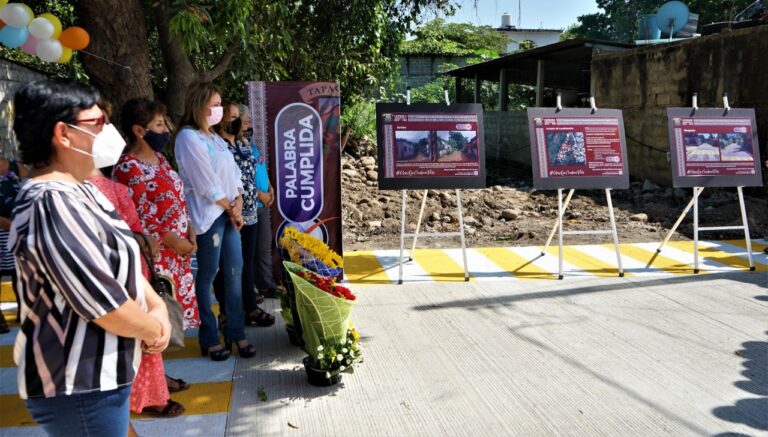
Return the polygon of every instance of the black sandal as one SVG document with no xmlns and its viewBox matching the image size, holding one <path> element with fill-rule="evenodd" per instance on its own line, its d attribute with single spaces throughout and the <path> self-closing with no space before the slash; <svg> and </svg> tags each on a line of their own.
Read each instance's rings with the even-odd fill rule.
<svg viewBox="0 0 768 437">
<path fill-rule="evenodd" d="M 10 332 L 10 329 L 2 313 L 0 313 L 0 334 L 4 334 Z"/>
<path fill-rule="evenodd" d="M 270 314 L 266 312 L 259 308 L 255 308 L 250 314 L 246 316 L 245 321 L 245 326 L 252 326 L 267 327 L 273 325 L 275 322 L 275 318 Z"/>
<path fill-rule="evenodd" d="M 167 375 L 165 375 L 167 382 L 170 381 L 176 384 L 174 386 L 167 384 L 169 392 L 172 393 L 180 392 L 189 389 L 191 385 L 180 378 L 173 378 Z"/>
<path fill-rule="evenodd" d="M 146 407 L 142 410 L 141 414 L 147 414 L 156 417 L 176 417 L 182 415 L 185 411 L 184 406 L 177 402 L 169 399 L 167 404 L 163 407 L 164 406 L 154 406 Z"/>
</svg>

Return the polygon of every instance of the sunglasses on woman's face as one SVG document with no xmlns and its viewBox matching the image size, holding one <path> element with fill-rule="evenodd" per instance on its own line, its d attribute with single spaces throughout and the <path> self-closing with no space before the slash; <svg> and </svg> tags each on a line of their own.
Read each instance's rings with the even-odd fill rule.
<svg viewBox="0 0 768 437">
<path fill-rule="evenodd" d="M 103 114 L 98 117 L 94 118 L 78 119 L 72 123 L 76 125 L 86 123 L 93 123 L 92 125 L 97 127 L 101 127 L 106 124 L 110 124 L 109 118 L 104 114 Z"/>
</svg>

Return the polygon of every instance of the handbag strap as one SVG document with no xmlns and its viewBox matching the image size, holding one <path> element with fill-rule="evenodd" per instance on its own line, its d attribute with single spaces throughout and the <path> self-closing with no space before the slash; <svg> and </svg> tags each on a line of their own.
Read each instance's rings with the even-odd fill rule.
<svg viewBox="0 0 768 437">
<path fill-rule="evenodd" d="M 154 258 L 151 246 L 147 238 L 143 233 L 136 232 L 133 234 L 140 236 L 143 240 L 145 244 L 146 249 L 149 253 L 149 257 L 140 246 L 140 251 L 149 268 L 151 276 L 151 282 L 155 282 L 157 280 L 157 276 L 152 259 Z"/>
</svg>

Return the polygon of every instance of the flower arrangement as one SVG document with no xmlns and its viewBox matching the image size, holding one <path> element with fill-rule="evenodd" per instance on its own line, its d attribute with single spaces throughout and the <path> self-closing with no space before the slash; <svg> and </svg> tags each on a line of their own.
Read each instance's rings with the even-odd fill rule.
<svg viewBox="0 0 768 437">
<path fill-rule="evenodd" d="M 297 276 L 305 280 L 321 290 L 322 290 L 336 297 L 343 298 L 352 301 L 356 300 L 356 296 L 347 288 L 336 283 L 335 279 L 322 276 L 308 270 L 307 270 L 297 272 Z"/>
<path fill-rule="evenodd" d="M 285 228 L 283 235 L 278 242 L 281 248 L 287 251 L 290 261 L 327 276 L 336 276 L 341 273 L 343 266 L 343 261 L 342 257 L 328 247 L 325 243 L 309 234 L 300 231 L 290 226 Z"/>
<path fill-rule="evenodd" d="M 325 378 L 330 379 L 342 372 L 352 373 L 354 370 L 354 364 L 361 360 L 362 356 L 359 341 L 359 335 L 354 328 L 348 329 L 345 342 L 340 343 L 326 342 L 318 346 L 316 356 L 311 357 L 311 366 L 325 372 Z"/>
</svg>

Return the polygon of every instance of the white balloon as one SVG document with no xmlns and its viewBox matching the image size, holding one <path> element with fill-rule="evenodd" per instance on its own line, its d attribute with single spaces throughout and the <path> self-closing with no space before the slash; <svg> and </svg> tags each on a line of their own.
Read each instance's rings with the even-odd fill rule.
<svg viewBox="0 0 768 437">
<path fill-rule="evenodd" d="M 32 20 L 28 26 L 28 29 L 31 34 L 38 39 L 49 39 L 52 37 L 55 30 L 54 26 L 48 19 L 39 17 Z"/>
<path fill-rule="evenodd" d="M 56 62 L 62 56 L 63 52 L 63 47 L 59 41 L 54 39 L 46 39 L 44 40 L 40 40 L 36 48 L 36 53 L 39 58 L 44 61 L 49 62 Z"/>
<path fill-rule="evenodd" d="M 23 27 L 27 26 L 32 18 L 28 9 L 17 3 L 13 3 L 5 5 L 0 12 L 0 19 L 8 25 L 15 27 Z"/>
</svg>

